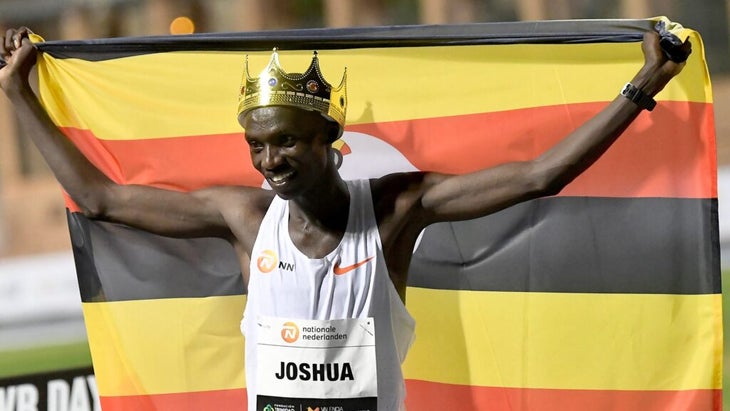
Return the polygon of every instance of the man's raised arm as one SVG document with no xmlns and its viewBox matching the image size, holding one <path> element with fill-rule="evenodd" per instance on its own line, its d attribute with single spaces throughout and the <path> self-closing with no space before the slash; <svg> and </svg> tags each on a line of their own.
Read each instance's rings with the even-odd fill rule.
<svg viewBox="0 0 730 411">
<path fill-rule="evenodd" d="M 126 224 L 161 234 L 179 236 L 230 236 L 230 231 L 221 210 L 221 204 L 226 198 L 240 195 L 230 189 L 211 189 L 190 193 L 183 193 L 142 186 L 129 186 L 116 184 L 96 168 L 55 126 L 31 89 L 28 78 L 31 70 L 36 62 L 37 50 L 28 38 L 29 30 L 22 28 L 17 30 L 8 30 L 0 40 L 0 55 L 5 63 L 0 65 L 0 86 L 13 104 L 24 132 L 33 140 L 63 188 L 87 216 Z"/>
<path fill-rule="evenodd" d="M 643 66 L 631 81 L 631 92 L 640 91 L 635 97 L 620 95 L 599 113 L 535 160 L 509 163 L 466 175 L 452 176 L 433 174 L 424 176 L 421 203 L 426 223 L 474 218 L 490 214 L 520 202 L 544 196 L 556 194 L 597 160 L 613 143 L 640 113 L 665 86 L 675 76 L 681 71 L 684 65 L 668 59 L 660 46 L 658 33 L 653 32 L 645 33 L 642 45 L 645 61 Z"/>
</svg>

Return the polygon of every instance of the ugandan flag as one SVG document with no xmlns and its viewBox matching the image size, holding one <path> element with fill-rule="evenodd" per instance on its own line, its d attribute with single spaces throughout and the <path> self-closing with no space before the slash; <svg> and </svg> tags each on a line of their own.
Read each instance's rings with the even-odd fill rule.
<svg viewBox="0 0 730 411">
<path fill-rule="evenodd" d="M 682 39 L 689 36 L 694 51 L 684 70 L 659 96 L 656 110 L 643 113 L 596 164 L 556 196 L 528 202 L 482 219 L 429 226 L 414 253 L 406 305 L 417 320 L 416 341 L 404 365 L 410 410 L 569 410 L 704 411 L 721 409 L 721 308 L 714 124 L 711 88 L 699 34 L 672 25 Z M 265 67 L 272 47 L 279 47 L 281 64 L 290 72 L 305 70 L 316 48 L 325 77 L 336 84 L 347 66 L 349 104 L 347 133 L 334 145 L 343 152 L 345 178 L 362 178 L 411 169 L 463 174 L 508 161 L 533 159 L 603 108 L 642 65 L 641 36 L 655 25 L 655 20 L 599 20 L 304 30 L 40 43 L 40 91 L 43 103 L 57 125 L 100 169 L 117 182 L 186 191 L 219 184 L 262 186 L 263 179 L 252 167 L 235 113 L 245 54 L 254 73 Z M 245 410 L 244 349 L 238 326 L 246 300 L 238 261 L 227 243 L 214 239 L 169 239 L 120 225 L 87 220 L 69 200 L 69 219 L 85 317 L 103 410 Z"/>
</svg>

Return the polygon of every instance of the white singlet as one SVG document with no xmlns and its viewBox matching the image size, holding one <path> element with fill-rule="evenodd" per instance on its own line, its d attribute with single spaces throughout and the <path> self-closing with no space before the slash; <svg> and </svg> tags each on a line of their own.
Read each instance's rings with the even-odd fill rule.
<svg viewBox="0 0 730 411">
<path fill-rule="evenodd" d="M 381 241 L 375 218 L 369 180 L 347 182 L 350 195 L 350 202 L 347 229 L 339 245 L 323 258 L 311 259 L 296 248 L 289 235 L 289 206 L 286 200 L 275 197 L 263 219 L 252 251 L 247 303 L 240 329 L 246 338 L 246 375 L 249 411 L 256 410 L 256 389 L 258 329 L 257 319 L 263 316 L 310 320 L 362 319 L 370 317 L 374 319 L 377 378 L 377 411 L 404 410 L 405 388 L 401 365 L 413 340 L 415 323 L 407 311 L 390 279 L 383 254 Z"/>
</svg>

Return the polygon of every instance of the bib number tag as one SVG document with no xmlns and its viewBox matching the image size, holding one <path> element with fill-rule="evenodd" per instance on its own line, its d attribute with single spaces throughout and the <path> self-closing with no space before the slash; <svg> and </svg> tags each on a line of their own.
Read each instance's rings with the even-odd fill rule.
<svg viewBox="0 0 730 411">
<path fill-rule="evenodd" d="M 295 320 L 272 317 L 260 317 L 258 323 L 257 376 L 257 411 L 377 411 L 377 381 L 374 322 L 373 318 L 329 320 Z"/>
</svg>

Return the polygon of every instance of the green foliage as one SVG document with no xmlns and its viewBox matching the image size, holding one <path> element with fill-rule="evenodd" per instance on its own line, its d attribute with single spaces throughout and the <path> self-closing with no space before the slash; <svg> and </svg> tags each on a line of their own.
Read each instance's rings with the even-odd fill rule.
<svg viewBox="0 0 730 411">
<path fill-rule="evenodd" d="M 91 357 L 88 342 L 82 342 L 59 345 L 36 347 L 31 348 L 0 352 L 0 378 L 46 372 L 74 368 L 86 367 L 91 365 Z"/>
</svg>

